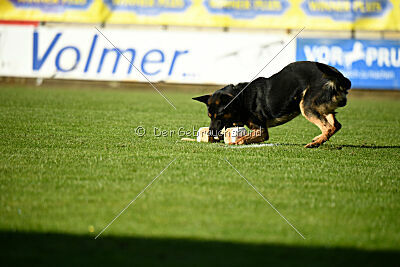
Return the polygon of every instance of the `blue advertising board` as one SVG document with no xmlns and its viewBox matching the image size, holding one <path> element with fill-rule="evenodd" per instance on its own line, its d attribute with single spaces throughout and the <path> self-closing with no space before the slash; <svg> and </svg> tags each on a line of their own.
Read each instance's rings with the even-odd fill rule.
<svg viewBox="0 0 400 267">
<path fill-rule="evenodd" d="M 301 38 L 297 39 L 296 60 L 300 61 L 304 60 L 321 62 L 335 67 L 351 80 L 353 88 L 380 89 L 385 89 L 400 90 L 400 40 L 369 40 L 347 39 L 322 39 Z"/>
</svg>

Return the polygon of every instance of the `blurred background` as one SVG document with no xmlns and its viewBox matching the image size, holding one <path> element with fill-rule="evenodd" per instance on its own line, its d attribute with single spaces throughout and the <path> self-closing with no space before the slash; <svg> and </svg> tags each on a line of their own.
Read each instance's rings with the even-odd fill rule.
<svg viewBox="0 0 400 267">
<path fill-rule="evenodd" d="M 54 0 L 1 0 L 0 5 L 0 74 L 2 81 L 34 82 L 39 85 L 48 80 L 69 81 L 80 80 L 113 82 L 114 86 L 121 82 L 147 82 L 139 70 L 151 81 L 188 84 L 227 84 L 251 80 L 286 44 L 290 43 L 258 76 L 271 76 L 290 62 L 303 60 L 318 61 L 334 66 L 351 79 L 354 88 L 400 90 L 400 0 Z M 119 55 L 116 48 L 123 52 L 123 56 Z"/>
</svg>

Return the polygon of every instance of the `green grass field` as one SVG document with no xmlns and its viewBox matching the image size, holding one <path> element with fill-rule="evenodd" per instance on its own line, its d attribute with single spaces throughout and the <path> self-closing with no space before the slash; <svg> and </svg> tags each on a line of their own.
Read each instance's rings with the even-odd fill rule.
<svg viewBox="0 0 400 267">
<path fill-rule="evenodd" d="M 159 266 L 241 266 L 258 265 L 335 266 L 340 265 L 384 266 L 400 264 L 400 101 L 395 99 L 350 98 L 347 106 L 339 111 L 337 118 L 343 125 L 342 130 L 323 146 L 317 149 L 303 148 L 320 130 L 300 116 L 287 124 L 271 129 L 269 143 L 280 144 L 272 147 L 248 148 L 234 148 L 220 144 L 182 142 L 177 132 L 180 128 L 192 130 L 209 124 L 205 106 L 190 99 L 199 92 L 167 91 L 166 96 L 177 106 L 176 111 L 149 86 L 144 90 L 101 90 L 78 88 L 63 89 L 49 88 L 24 88 L 16 86 L 1 86 L 0 96 L 0 265 L 5 266 L 21 265 L 94 266 L 112 265 Z M 302 239 L 226 162 L 226 157 L 307 239 Z M 175 158 L 176 159 L 143 195 L 126 210 L 98 239 L 94 238 L 135 196 Z M 154 136 L 154 127 L 158 130 L 176 131 L 166 137 Z M 134 133 L 137 126 L 145 127 L 147 135 L 140 137 Z"/>
</svg>

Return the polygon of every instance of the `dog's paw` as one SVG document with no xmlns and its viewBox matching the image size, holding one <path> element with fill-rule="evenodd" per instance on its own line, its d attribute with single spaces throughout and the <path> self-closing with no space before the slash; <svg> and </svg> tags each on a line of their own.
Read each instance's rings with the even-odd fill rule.
<svg viewBox="0 0 400 267">
<path fill-rule="evenodd" d="M 329 140 L 329 137 L 327 135 L 321 134 L 321 135 L 314 138 L 311 143 L 308 144 L 304 147 L 309 148 L 316 148 L 320 146 L 325 143 L 325 142 Z"/>
<path fill-rule="evenodd" d="M 241 145 L 245 144 L 245 140 L 240 140 L 236 142 L 236 145 Z"/>
<path fill-rule="evenodd" d="M 235 141 L 237 142 L 232 142 L 228 144 L 230 145 L 242 145 L 243 143 L 244 142 Z"/>
<path fill-rule="evenodd" d="M 231 145 L 242 145 L 246 143 L 246 136 L 244 136 L 240 138 L 234 142 L 228 143 Z"/>
<path fill-rule="evenodd" d="M 323 134 L 321 134 L 317 136 L 312 139 L 313 144 L 315 142 L 323 136 Z"/>
<path fill-rule="evenodd" d="M 304 146 L 306 148 L 316 148 L 320 146 L 322 144 L 319 142 L 314 142 L 310 143 Z"/>
</svg>

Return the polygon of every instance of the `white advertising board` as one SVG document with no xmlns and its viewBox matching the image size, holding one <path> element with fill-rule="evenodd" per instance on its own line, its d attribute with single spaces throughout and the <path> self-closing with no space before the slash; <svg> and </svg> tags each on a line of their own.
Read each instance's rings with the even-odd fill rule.
<svg viewBox="0 0 400 267">
<path fill-rule="evenodd" d="M 101 33 L 94 28 L 88 27 L 79 28 L 75 27 L 42 27 L 18 26 L 0 26 L 0 76 L 34 77 L 68 79 L 111 80 L 126 81 L 140 81 L 145 82 L 146 78 L 153 82 L 159 81 L 181 83 L 202 83 L 221 84 L 236 83 L 251 80 L 283 47 L 292 37 L 285 35 L 234 33 L 141 30 L 127 29 L 99 29 Z M 291 62 L 295 61 L 295 42 L 291 42 L 258 76 L 267 77 L 277 72 Z M 124 54 L 121 56 L 115 47 Z"/>
</svg>

